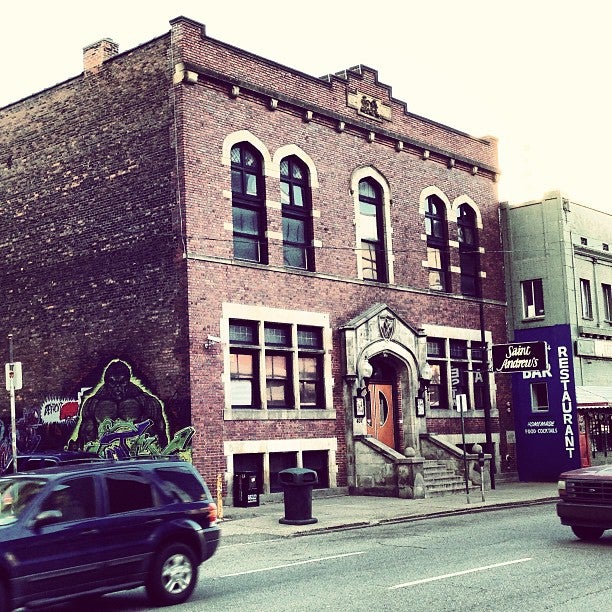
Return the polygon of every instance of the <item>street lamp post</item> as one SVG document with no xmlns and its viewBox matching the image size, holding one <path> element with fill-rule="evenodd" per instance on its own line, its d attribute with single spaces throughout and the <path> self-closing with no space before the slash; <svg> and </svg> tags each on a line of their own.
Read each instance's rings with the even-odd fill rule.
<svg viewBox="0 0 612 612">
<path fill-rule="evenodd" d="M 491 423 L 491 404 L 490 383 L 488 361 L 488 353 L 485 332 L 484 303 L 481 301 L 479 305 L 482 359 L 481 361 L 484 386 L 484 414 L 485 436 L 487 447 L 491 453 L 492 457 L 490 464 L 490 477 L 491 489 L 495 490 L 495 454 L 493 450 Z"/>
</svg>

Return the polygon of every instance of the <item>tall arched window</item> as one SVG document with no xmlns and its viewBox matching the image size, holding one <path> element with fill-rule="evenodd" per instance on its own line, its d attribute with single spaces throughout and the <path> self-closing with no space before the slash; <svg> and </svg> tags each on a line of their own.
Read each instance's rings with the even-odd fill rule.
<svg viewBox="0 0 612 612">
<path fill-rule="evenodd" d="M 467 204 L 462 204 L 459 208 L 459 215 L 457 220 L 458 232 L 460 264 L 461 284 L 461 291 L 462 295 L 476 296 L 480 295 L 479 270 L 479 258 L 478 237 L 476 219 L 476 214 L 473 208 Z"/>
<path fill-rule="evenodd" d="M 438 291 L 450 292 L 450 274 L 447 227 L 445 210 L 445 206 L 441 199 L 433 195 L 427 198 L 425 214 L 425 225 L 427 241 L 427 259 L 429 271 L 429 288 Z"/>
<path fill-rule="evenodd" d="M 265 239 L 265 196 L 261 157 L 254 147 L 247 143 L 240 143 L 233 146 L 231 150 L 231 174 L 233 230 L 234 254 L 235 258 L 254 262 L 267 263 L 267 251 Z"/>
<path fill-rule="evenodd" d="M 362 270 L 362 278 L 382 282 L 387 282 L 387 265 L 385 257 L 383 199 L 381 186 L 375 181 L 366 177 L 359 182 L 359 223 L 360 247 Z"/>
<path fill-rule="evenodd" d="M 289 267 L 298 268 L 306 270 L 314 270 L 314 254 L 312 246 L 312 227 L 311 196 L 309 184 L 309 175 L 306 165 L 295 156 L 289 156 L 280 161 L 280 176 L 284 264 Z"/>
</svg>

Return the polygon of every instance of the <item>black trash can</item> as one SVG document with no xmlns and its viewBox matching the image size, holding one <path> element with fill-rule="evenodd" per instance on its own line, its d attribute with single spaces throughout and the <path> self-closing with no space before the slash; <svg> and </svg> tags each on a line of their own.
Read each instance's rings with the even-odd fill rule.
<svg viewBox="0 0 612 612">
<path fill-rule="evenodd" d="M 233 505 L 239 507 L 250 507 L 259 506 L 259 492 L 257 484 L 257 474 L 254 472 L 236 472 L 234 475 L 233 500 Z"/>
<path fill-rule="evenodd" d="M 283 488 L 284 496 L 284 506 L 285 514 L 284 518 L 279 519 L 279 523 L 298 525 L 310 524 L 318 522 L 318 519 L 312 517 L 312 493 L 313 485 L 317 484 L 318 480 L 317 473 L 313 470 L 305 468 L 289 468 L 279 472 L 279 480 Z"/>
</svg>

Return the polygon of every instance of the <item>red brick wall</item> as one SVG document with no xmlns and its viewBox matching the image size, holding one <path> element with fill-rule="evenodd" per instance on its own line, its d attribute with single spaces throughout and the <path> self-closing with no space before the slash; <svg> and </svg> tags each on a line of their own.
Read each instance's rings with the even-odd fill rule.
<svg viewBox="0 0 612 612">
<path fill-rule="evenodd" d="M 184 264 L 175 199 L 175 161 L 169 86 L 170 67 L 166 62 L 167 40 L 158 40 L 107 62 L 96 74 L 80 76 L 0 110 L 0 188 L 2 192 L 0 212 L 0 281 L 4 304 L 0 314 L 0 332 L 14 334 L 15 358 L 23 363 L 24 389 L 17 394 L 17 410 L 38 406 L 48 397 L 75 398 L 80 388 L 96 383 L 109 359 L 120 357 L 130 362 L 136 375 L 165 402 L 176 426 L 189 423 L 188 353 Z"/>
<path fill-rule="evenodd" d="M 76 78 L 0 110 L 0 174 L 3 203 L 0 213 L 0 281 L 5 299 L 0 318 L 0 330 L 15 333 L 16 358 L 24 363 L 25 387 L 18 397 L 19 407 L 39 405 L 47 396 L 75 396 L 80 388 L 95 383 L 107 361 L 118 356 L 131 363 L 137 376 L 164 401 L 176 427 L 191 422 L 195 427 L 194 460 L 209 481 L 225 470 L 222 440 L 338 437 L 339 485 L 346 484 L 345 422 L 339 327 L 376 302 L 384 302 L 415 329 L 425 323 L 479 329 L 479 304 L 456 296 L 430 295 L 422 262 L 426 257 L 423 222 L 418 210 L 421 191 L 434 184 L 451 200 L 465 193 L 477 203 L 483 217 L 484 281 L 486 324 L 497 342 L 505 341 L 503 274 L 494 175 L 497 146 L 409 114 L 370 69 L 348 77 L 349 86 L 386 99 L 393 109 L 393 123 L 368 122 L 346 106 L 346 79 L 322 81 L 201 36 L 198 24 L 182 20 L 173 29 L 172 54 L 168 35 L 107 61 L 96 74 Z M 207 333 L 218 334 L 223 301 L 329 313 L 334 331 L 333 364 L 335 421 L 223 421 L 222 349 L 202 350 Z M 258 137 L 272 155 L 281 145 L 297 144 L 316 164 L 320 185 L 313 193 L 315 239 L 321 240 L 315 275 L 290 274 L 279 268 L 234 265 L 231 232 L 223 228 L 231 219 L 231 202 L 222 195 L 231 188 L 229 168 L 221 164 L 222 142 L 229 133 L 246 128 Z M 349 190 L 351 172 L 362 166 L 374 166 L 387 180 L 391 189 L 395 286 L 381 286 L 357 281 L 353 201 Z M 174 65 L 183 60 L 202 71 L 197 84 L 170 84 Z M 268 198 L 279 201 L 278 179 L 266 178 Z M 281 242 L 270 242 L 270 262 L 282 262 Z M 275 91 L 281 101 L 276 112 L 269 109 L 266 88 Z M 280 229 L 280 210 L 268 210 L 269 226 Z M 312 121 L 304 122 L 299 105 L 316 110 Z M 394 145 L 398 133 L 410 144 L 399 153 Z M 238 98 L 229 96 L 229 81 L 242 87 Z M 347 129 L 341 134 L 334 128 L 339 117 L 347 119 Z M 421 141 L 433 152 L 428 160 L 414 143 Z M 378 131 L 373 144 L 365 139 L 368 127 Z M 459 160 L 453 169 L 446 164 L 453 155 Z M 472 175 L 471 162 L 485 170 Z M 231 72 L 229 80 L 215 73 Z M 192 255 L 185 262 L 183 249 Z"/>
<path fill-rule="evenodd" d="M 178 85 L 180 105 L 184 112 L 184 129 L 181 133 L 182 154 L 192 171 L 185 174 L 188 251 L 198 258 L 189 262 L 189 291 L 192 357 L 193 416 L 198 425 L 198 465 L 223 469 L 222 440 L 303 438 L 335 435 L 344 449 L 345 416 L 340 334 L 334 333 L 333 355 L 335 421 L 222 421 L 222 350 L 202 354 L 201 347 L 208 333 L 218 334 L 221 304 L 228 302 L 329 313 L 334 330 L 376 302 L 384 302 L 416 329 L 426 323 L 479 330 L 479 304 L 449 296 L 428 294 L 427 273 L 421 262 L 426 259 L 423 219 L 419 212 L 419 197 L 424 188 L 435 185 L 451 200 L 464 194 L 476 201 L 483 218 L 481 245 L 487 250 L 481 265 L 488 275 L 483 282 L 484 295 L 495 302 L 485 307 L 486 326 L 498 343 L 506 340 L 502 258 L 499 234 L 496 186 L 491 174 L 475 173 L 460 167 L 448 168 L 445 159 L 425 158 L 415 150 L 396 151 L 393 140 L 384 136 L 369 143 L 358 126 L 339 133 L 330 117 L 343 113 L 348 121 L 355 113 L 346 107 L 345 82 L 328 85 L 198 35 L 200 29 L 187 26 L 180 47 L 195 69 L 200 66 L 199 83 Z M 316 275 L 304 276 L 266 267 L 231 266 L 232 234 L 223 227 L 231 222 L 231 203 L 221 192 L 231 190 L 229 168 L 221 164 L 223 140 L 230 132 L 247 129 L 263 142 L 271 157 L 280 146 L 295 144 L 313 159 L 321 186 L 313 191 L 313 208 L 321 213 L 314 221 L 314 236 L 324 244 L 316 252 Z M 372 166 L 387 179 L 391 189 L 395 286 L 378 286 L 357 281 L 353 199 L 349 191 L 351 172 L 363 166 Z M 490 145 L 399 112 L 399 104 L 394 103 L 394 122 L 384 127 L 410 137 L 427 135 L 431 144 L 446 148 L 450 155 L 472 154 L 480 164 L 496 163 Z M 272 112 L 263 88 L 275 88 L 305 104 L 327 105 L 328 116 L 316 115 L 307 123 L 294 104 L 281 104 Z M 231 97 L 228 83 L 209 72 L 229 69 L 241 89 L 238 97 Z M 387 90 L 372 81 L 372 72 L 357 85 L 372 95 L 389 95 Z M 280 201 L 278 179 L 266 177 L 266 198 Z M 282 262 L 282 244 L 270 240 L 270 264 Z M 268 227 L 279 232 L 281 215 L 277 209 L 268 209 Z M 339 484 L 345 484 L 345 457 L 339 452 Z M 474 419 L 469 431 L 484 432 L 483 419 Z M 457 240 L 456 227 L 452 223 L 450 240 Z M 458 265 L 458 251 L 452 249 L 453 265 Z M 452 275 L 456 292 L 460 277 Z M 249 87 L 255 82 L 261 89 Z"/>
</svg>

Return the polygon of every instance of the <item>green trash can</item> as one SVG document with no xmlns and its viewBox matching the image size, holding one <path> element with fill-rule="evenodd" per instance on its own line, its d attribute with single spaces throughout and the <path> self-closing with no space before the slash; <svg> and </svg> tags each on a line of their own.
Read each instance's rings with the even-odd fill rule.
<svg viewBox="0 0 612 612">
<path fill-rule="evenodd" d="M 305 468 L 289 468 L 279 472 L 279 481 L 282 485 L 284 496 L 284 506 L 285 516 L 278 521 L 283 524 L 302 525 L 315 523 L 319 520 L 312 517 L 312 491 L 313 487 L 318 481 L 317 473 L 313 470 Z"/>
</svg>

